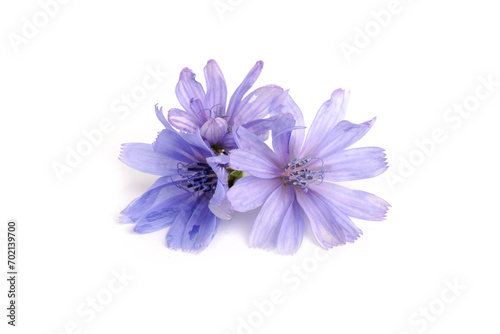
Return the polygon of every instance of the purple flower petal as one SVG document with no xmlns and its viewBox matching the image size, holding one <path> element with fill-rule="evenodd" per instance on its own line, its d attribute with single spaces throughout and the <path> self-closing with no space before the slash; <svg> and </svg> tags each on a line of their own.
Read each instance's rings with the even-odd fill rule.
<svg viewBox="0 0 500 334">
<path fill-rule="evenodd" d="M 131 202 L 121 213 L 123 215 L 122 222 L 135 223 L 143 216 L 154 206 L 159 203 L 167 200 L 172 197 L 173 197 L 187 193 L 184 190 L 176 186 L 176 182 L 171 177 L 167 176 L 160 178 L 142 195 Z"/>
<path fill-rule="evenodd" d="M 239 105 L 237 109 L 233 111 L 227 123 L 233 125 L 235 129 L 240 125 L 247 123 L 253 120 L 264 118 L 272 110 L 283 101 L 283 99 L 289 94 L 280 87 L 275 85 L 269 85 L 257 89 L 247 95 Z"/>
<path fill-rule="evenodd" d="M 226 121 L 221 118 L 211 118 L 204 123 L 200 130 L 201 134 L 208 140 L 208 142 L 214 145 L 220 144 L 223 140 L 225 135 L 226 135 L 228 126 Z"/>
<path fill-rule="evenodd" d="M 208 206 L 212 213 L 221 219 L 225 220 L 229 220 L 233 215 L 234 211 L 227 197 L 228 187 L 227 181 L 228 177 L 228 173 L 226 169 L 229 162 L 229 156 L 225 155 L 221 155 L 207 158 L 207 162 L 212 169 L 217 175 L 218 181 L 216 189 L 210 201 Z"/>
<path fill-rule="evenodd" d="M 235 141 L 233 133 L 227 133 L 224 137 L 221 143 L 221 145 L 227 153 L 237 148 L 237 145 Z"/>
<path fill-rule="evenodd" d="M 261 155 L 252 151 L 241 149 L 236 149 L 231 151 L 230 160 L 230 168 L 237 170 L 241 170 L 253 176 L 265 179 L 273 178 L 282 176 L 283 171 L 278 168 L 271 162 Z"/>
<path fill-rule="evenodd" d="M 208 157 L 215 156 L 214 152 L 210 149 L 209 145 L 202 137 L 199 129 L 195 129 L 197 130 L 193 133 L 182 133 L 181 135 L 183 140 L 185 140 L 190 146 L 195 156 L 197 161 L 204 161 Z"/>
<path fill-rule="evenodd" d="M 300 109 L 297 105 L 293 100 L 290 95 L 287 95 L 280 105 L 273 110 L 272 109 L 271 115 L 276 117 L 282 114 L 288 113 L 293 116 L 295 120 L 295 124 L 298 128 L 293 131 L 291 135 L 289 147 L 290 156 L 291 160 L 297 158 L 296 154 L 299 153 L 304 141 L 305 133 L 305 123 L 303 115 Z"/>
<path fill-rule="evenodd" d="M 340 224 L 341 227 L 345 235 L 346 241 L 351 243 L 358 239 L 363 233 L 352 221 L 348 216 L 337 209 L 331 205 L 332 211 Z"/>
<path fill-rule="evenodd" d="M 185 206 L 178 214 L 171 226 L 166 236 L 167 246 L 172 249 L 176 250 L 183 249 L 182 244 L 183 235 L 186 228 L 188 222 L 195 208 L 195 206 L 199 204 L 199 200 L 195 202 Z"/>
<path fill-rule="evenodd" d="M 377 118 L 373 118 L 372 120 L 359 124 L 354 124 L 347 121 L 341 121 L 335 127 L 326 137 L 323 145 L 317 149 L 316 154 L 319 157 L 328 157 L 352 145 L 363 137 L 371 128 Z"/>
<path fill-rule="evenodd" d="M 390 206 L 391 205 L 379 197 L 370 193 L 358 190 L 354 190 L 335 184 L 327 182 L 323 182 L 321 185 L 312 185 L 311 189 L 325 197 L 330 202 L 336 206 L 340 210 L 349 216 L 360 219 L 377 221 L 384 220 L 387 211 Z"/>
<path fill-rule="evenodd" d="M 205 108 L 202 101 L 196 98 L 191 100 L 190 109 L 187 109 L 192 112 L 194 116 L 200 119 L 202 124 L 207 121 L 207 120 L 210 116 L 210 109 Z"/>
<path fill-rule="evenodd" d="M 208 207 L 208 196 L 202 196 L 192 205 L 186 207 L 179 212 L 167 234 L 167 246 L 172 249 L 181 249 L 187 252 L 200 252 L 208 246 L 217 231 L 220 220 L 212 214 Z"/>
<path fill-rule="evenodd" d="M 382 173 L 388 168 L 383 148 L 371 147 L 364 147 L 358 148 L 344 150 L 323 159 L 325 172 L 324 176 L 326 181 L 342 182 L 370 178 L 374 177 Z"/>
<path fill-rule="evenodd" d="M 245 176 L 237 181 L 228 191 L 227 196 L 232 206 L 236 211 L 245 212 L 252 210 L 262 205 L 270 195 L 274 191 L 284 183 L 281 178 L 262 179 L 251 176 Z"/>
<path fill-rule="evenodd" d="M 134 232 L 143 234 L 161 230 L 171 225 L 179 213 L 183 206 L 192 201 L 194 197 L 190 193 L 183 191 L 181 194 L 169 197 L 162 201 L 156 201 L 157 203 L 153 207 L 149 208 L 147 214 L 142 215 L 137 221 L 134 228 Z"/>
<path fill-rule="evenodd" d="M 215 60 L 212 59 L 208 61 L 207 65 L 205 66 L 204 71 L 206 82 L 207 88 L 207 92 L 205 96 L 204 105 L 208 108 L 212 108 L 217 107 L 219 117 L 224 115 L 225 111 L 227 96 L 227 92 L 226 83 L 222 72 Z"/>
<path fill-rule="evenodd" d="M 192 252 L 200 252 L 206 248 L 209 245 L 217 231 L 219 225 L 220 219 L 213 215 L 208 206 L 208 198 L 206 195 L 196 207 L 187 223 L 182 236 L 182 250 Z"/>
<path fill-rule="evenodd" d="M 325 197 L 319 192 L 311 190 L 310 192 L 316 196 L 321 199 L 328 209 L 330 213 L 334 216 L 337 222 L 344 233 L 347 242 L 354 242 L 359 236 L 363 234 L 361 230 L 356 226 L 348 216 L 336 207 L 329 199 Z"/>
<path fill-rule="evenodd" d="M 345 234 L 340 225 L 337 217 L 335 217 L 323 200 L 310 191 L 306 193 L 301 190 L 297 190 L 296 194 L 298 202 L 309 219 L 314 236 L 321 245 L 327 249 L 337 245 L 345 244 L 346 240 Z"/>
<path fill-rule="evenodd" d="M 168 120 L 173 126 L 182 131 L 192 133 L 196 132 L 196 129 L 200 128 L 203 124 L 199 117 L 194 115 L 194 113 L 184 111 L 179 109 L 173 108 L 168 111 Z"/>
<path fill-rule="evenodd" d="M 153 150 L 153 145 L 140 143 L 127 143 L 122 145 L 122 147 L 119 159 L 128 166 L 145 173 L 164 176 L 178 173 L 177 172 L 177 161 L 174 160 Z"/>
<path fill-rule="evenodd" d="M 178 161 L 189 163 L 196 160 L 193 151 L 188 143 L 177 133 L 173 131 L 166 130 L 162 130 L 158 136 L 153 146 L 154 151 L 162 154 Z"/>
<path fill-rule="evenodd" d="M 292 187 L 281 186 L 272 193 L 264 204 L 257 217 L 253 226 L 250 236 L 250 243 L 251 247 L 266 249 L 272 249 L 276 247 L 279 233 L 286 214 L 292 203 L 294 197 L 293 193 L 294 191 Z"/>
<path fill-rule="evenodd" d="M 291 134 L 294 129 L 295 123 L 294 117 L 290 114 L 282 114 L 274 123 L 272 129 L 272 143 L 274 151 L 284 165 L 291 161 L 289 147 Z"/>
<path fill-rule="evenodd" d="M 179 81 L 176 86 L 176 94 L 178 99 L 180 103 L 186 111 L 191 111 L 191 103 L 193 99 L 198 99 L 203 102 L 205 98 L 205 93 L 203 88 L 201 84 L 195 80 L 196 75 L 188 68 L 184 68 L 180 74 Z"/>
<path fill-rule="evenodd" d="M 174 130 L 165 117 L 164 113 L 163 112 L 163 107 L 158 108 L 158 104 L 156 104 L 155 107 L 155 111 L 156 115 L 160 122 L 164 125 L 166 129 L 173 131 L 175 131 Z"/>
<path fill-rule="evenodd" d="M 277 154 L 270 149 L 267 145 L 254 134 L 245 128 L 240 126 L 236 131 L 235 136 L 235 140 L 238 147 L 247 151 L 250 151 L 268 161 L 278 169 L 284 166 L 283 161 L 279 158 Z"/>
<path fill-rule="evenodd" d="M 299 248 L 301 244 L 303 239 L 304 229 L 304 222 L 305 218 L 299 204 L 296 199 L 293 199 L 291 204 L 283 220 L 279 233 L 277 241 L 277 249 L 278 253 L 288 255 L 294 254 Z"/>
<path fill-rule="evenodd" d="M 231 218 L 234 213 L 234 211 L 227 197 L 227 185 L 224 185 L 219 179 L 216 189 L 208 206 L 211 212 L 220 219 L 227 220 L 231 219 Z"/>
<path fill-rule="evenodd" d="M 258 61 L 250 71 L 247 75 L 243 81 L 235 91 L 232 96 L 228 105 L 227 114 L 228 118 L 231 118 L 232 114 L 238 107 L 243 97 L 253 85 L 259 76 L 261 72 L 263 67 L 263 61 Z"/>
<path fill-rule="evenodd" d="M 307 134 L 304 146 L 301 153 L 302 156 L 318 156 L 318 148 L 323 146 L 329 142 L 329 135 L 340 120 L 342 120 L 345 114 L 349 97 L 349 93 L 345 93 L 343 89 L 337 89 L 332 94 L 330 100 L 325 101 L 316 114 L 315 118 Z"/>
<path fill-rule="evenodd" d="M 269 136 L 269 132 L 277 118 L 278 117 L 271 117 L 269 118 L 259 119 L 251 121 L 247 123 L 241 125 L 241 127 L 243 127 L 249 131 L 257 135 L 260 140 L 263 141 L 267 140 Z"/>
</svg>

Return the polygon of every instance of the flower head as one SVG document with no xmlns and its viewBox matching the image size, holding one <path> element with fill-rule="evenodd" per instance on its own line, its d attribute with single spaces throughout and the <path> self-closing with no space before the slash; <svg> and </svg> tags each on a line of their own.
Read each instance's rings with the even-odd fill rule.
<svg viewBox="0 0 500 334">
<path fill-rule="evenodd" d="M 297 108 L 290 98 L 282 111 L 284 114 L 278 118 L 272 127 L 272 141 L 273 151 L 254 134 L 242 127 L 237 130 L 235 138 L 239 148 L 231 152 L 229 164 L 231 168 L 242 170 L 250 175 L 237 181 L 227 194 L 233 208 L 237 211 L 248 211 L 263 205 L 251 231 L 250 242 L 252 247 L 268 249 L 277 248 L 279 253 L 288 254 L 295 253 L 300 246 L 303 238 L 304 213 L 309 219 L 314 236 L 323 247 L 328 248 L 356 240 L 363 232 L 355 226 L 350 217 L 368 220 L 383 220 L 390 205 L 382 199 L 365 191 L 353 190 L 333 183 L 374 177 L 385 171 L 387 166 L 383 149 L 375 147 L 347 148 L 363 137 L 373 125 L 375 119 L 361 124 L 354 124 L 343 120 L 349 96 L 341 88 L 332 93 L 331 99 L 325 102 L 318 111 L 305 139 L 304 127 L 296 125 Z"/>
<path fill-rule="evenodd" d="M 156 231 L 170 226 L 167 236 L 167 244 L 170 248 L 193 252 L 199 252 L 206 248 L 216 233 L 221 219 L 230 219 L 232 211 L 226 198 L 228 173 L 225 166 L 228 162 L 228 156 L 216 156 L 201 137 L 199 130 L 192 134 L 177 132 L 167 123 L 161 109 L 156 108 L 157 115 L 166 128 L 160 132 L 154 144 L 133 143 L 123 144 L 120 160 L 129 166 L 142 172 L 161 176 L 144 194 L 133 201 L 122 212 L 122 222 L 136 223 L 134 231 L 138 233 L 146 233 Z"/>
<path fill-rule="evenodd" d="M 221 70 L 215 60 L 209 60 L 204 69 L 206 84 L 206 92 L 201 84 L 195 80 L 195 75 L 189 68 L 185 68 L 181 71 L 176 90 L 177 97 L 184 110 L 174 108 L 168 111 L 168 120 L 171 125 L 180 130 L 190 133 L 194 133 L 199 129 L 203 138 L 207 140 L 212 148 L 218 153 L 236 148 L 233 135 L 234 131 L 241 125 L 245 126 L 251 132 L 265 139 L 275 118 L 266 118 L 266 116 L 284 100 L 288 93 L 276 85 L 269 85 L 254 90 L 245 97 L 245 95 L 258 78 L 263 67 L 263 61 L 257 62 L 231 97 L 227 106 L 227 92 L 226 83 Z"/>
</svg>

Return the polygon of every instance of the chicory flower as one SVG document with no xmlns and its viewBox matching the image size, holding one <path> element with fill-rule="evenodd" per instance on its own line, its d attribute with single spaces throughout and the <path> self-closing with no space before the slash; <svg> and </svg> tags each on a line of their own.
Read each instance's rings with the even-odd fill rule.
<svg viewBox="0 0 500 334">
<path fill-rule="evenodd" d="M 373 125 L 375 119 L 357 125 L 343 120 L 349 96 L 341 88 L 332 93 L 331 99 L 326 101 L 319 109 L 305 139 L 305 132 L 302 126 L 297 127 L 294 115 L 296 111 L 289 108 L 296 104 L 290 104 L 283 109 L 284 114 L 278 118 L 272 127 L 272 150 L 254 134 L 243 127 L 237 130 L 235 140 L 239 148 L 231 151 L 229 166 L 234 169 L 242 170 L 250 175 L 238 180 L 228 192 L 227 196 L 234 210 L 243 212 L 251 210 L 263 205 L 254 223 L 250 237 L 250 243 L 253 248 L 274 249 L 283 254 L 296 253 L 303 239 L 305 215 L 309 220 L 314 236 L 321 246 L 328 248 L 354 241 L 363 233 L 353 222 L 350 217 L 367 220 L 384 220 L 389 204 L 375 195 L 362 191 L 350 189 L 332 182 L 350 181 L 374 177 L 384 172 L 387 168 L 384 150 L 377 147 L 347 148 L 364 136 Z M 290 113 L 286 113 L 288 107 Z"/>
<path fill-rule="evenodd" d="M 170 227 L 166 237 L 168 247 L 189 252 L 200 252 L 208 246 L 216 233 L 221 219 L 230 219 L 232 211 L 227 200 L 226 193 L 228 189 L 228 174 L 226 167 L 228 160 L 228 156 L 216 156 L 201 136 L 199 130 L 192 133 L 180 133 L 171 128 L 160 109 L 156 108 L 157 116 L 165 126 L 153 144 L 135 143 L 123 144 L 120 159 L 125 164 L 139 171 L 161 176 L 144 194 L 133 201 L 122 212 L 121 222 L 135 223 L 134 231 L 138 233 L 147 233 Z"/>
<path fill-rule="evenodd" d="M 275 117 L 267 117 L 271 111 L 277 107 L 286 97 L 288 93 L 278 86 L 274 85 L 263 86 L 244 96 L 253 85 L 261 73 L 263 66 L 263 61 L 258 61 L 232 95 L 227 106 L 227 91 L 226 82 L 222 72 L 215 60 L 209 60 L 204 69 L 206 84 L 206 92 L 201 84 L 195 80 L 195 74 L 189 68 L 185 68 L 181 71 L 176 90 L 177 97 L 184 110 L 175 108 L 168 110 L 168 120 L 173 127 L 185 132 L 194 133 L 199 129 L 202 137 L 208 141 L 212 149 L 218 154 L 229 151 L 236 148 L 233 133 L 239 126 L 244 126 L 250 131 L 265 140 L 267 136 Z"/>
</svg>

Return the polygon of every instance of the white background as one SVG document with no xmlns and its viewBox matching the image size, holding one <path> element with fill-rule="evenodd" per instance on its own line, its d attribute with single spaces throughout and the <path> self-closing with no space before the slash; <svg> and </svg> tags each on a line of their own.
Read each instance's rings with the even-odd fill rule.
<svg viewBox="0 0 500 334">
<path fill-rule="evenodd" d="M 482 77 L 500 81 L 499 12 L 489 0 L 461 1 L 401 0 L 398 13 L 348 60 L 341 51 L 341 43 L 353 44 L 358 30 L 375 23 L 372 13 L 387 9 L 390 1 L 298 1 L 232 0 L 231 8 L 220 16 L 210 1 L 68 1 L 48 22 L 16 49 L 9 39 L 15 34 L 22 36 L 22 27 L 42 10 L 38 1 L 1 2 L 0 15 L 2 33 L 0 72 L 1 197 L 0 202 L 2 269 L 5 273 L 5 226 L 9 218 L 18 220 L 18 258 L 19 267 L 18 326 L 14 329 L 6 325 L 6 280 L 1 283 L 2 334 L 7 327 L 10 333 L 365 333 L 497 333 L 500 294 L 498 193 L 499 186 L 498 135 L 500 92 L 498 85 L 464 120 L 445 121 L 448 109 L 472 100 Z M 153 114 L 156 102 L 168 109 L 179 106 L 173 91 L 182 67 L 193 69 L 203 83 L 202 66 L 213 57 L 223 69 L 230 94 L 258 59 L 266 64 L 256 86 L 274 83 L 288 89 L 310 124 L 318 107 L 338 86 L 352 90 L 346 119 L 359 123 L 378 116 L 375 126 L 357 145 L 385 147 L 391 167 L 386 174 L 397 176 L 403 160 L 423 158 L 415 142 L 431 138 L 434 129 L 441 128 L 447 138 L 392 187 L 384 175 L 348 185 L 380 195 L 393 205 L 385 222 L 355 221 L 365 234 L 356 243 L 338 247 L 320 262 L 313 257 L 317 244 L 309 231 L 298 254 L 290 257 L 249 248 L 248 235 L 257 212 L 236 215 L 231 222 L 223 222 L 211 246 L 198 256 L 172 251 L 165 246 L 166 230 L 146 235 L 133 234 L 131 225 L 118 224 L 118 213 L 153 182 L 156 177 L 131 170 L 117 159 L 122 142 L 152 142 L 162 127 Z M 83 132 L 97 128 L 103 119 L 111 119 L 113 128 L 76 167 L 59 181 L 51 165 L 55 162 L 65 163 L 68 147 L 74 148 L 85 139 Z M 114 112 L 111 106 L 142 83 L 150 68 L 170 73 L 127 116 Z M 106 291 L 116 272 L 124 271 L 133 277 L 119 293 Z M 269 299 L 274 289 L 282 292 L 281 302 L 261 315 L 254 303 Z M 108 303 L 90 320 L 88 298 L 98 297 Z M 445 282 L 456 282 L 463 288 L 454 295 Z M 289 271 L 294 266 L 310 272 L 301 277 Z M 431 307 L 432 321 L 418 315 Z"/>
</svg>

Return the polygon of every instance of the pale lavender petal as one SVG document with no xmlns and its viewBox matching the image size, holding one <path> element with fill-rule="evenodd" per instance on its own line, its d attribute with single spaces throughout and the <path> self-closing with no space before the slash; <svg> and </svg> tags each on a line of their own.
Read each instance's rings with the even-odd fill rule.
<svg viewBox="0 0 500 334">
<path fill-rule="evenodd" d="M 272 249 L 276 247 L 279 233 L 286 214 L 294 199 L 293 192 L 294 192 L 293 187 L 282 186 L 277 189 L 270 195 L 257 216 L 250 235 L 250 243 L 251 247 L 266 249 Z"/>
<path fill-rule="evenodd" d="M 208 205 L 209 198 L 206 195 L 195 208 L 186 225 L 182 235 L 182 250 L 190 252 L 200 252 L 206 248 L 209 245 L 217 231 L 219 225 L 220 219 L 213 215 L 213 213 L 209 210 Z"/>
<path fill-rule="evenodd" d="M 166 236 L 167 246 L 172 249 L 176 250 L 183 249 L 182 245 L 183 235 L 189 220 L 192 215 L 195 208 L 199 203 L 199 200 L 187 205 L 178 213 L 169 230 Z"/>
<path fill-rule="evenodd" d="M 260 154 L 250 151 L 242 149 L 236 149 L 231 151 L 230 158 L 230 168 L 237 170 L 241 170 L 253 176 L 265 179 L 273 178 L 283 176 L 283 171 L 278 168 L 272 163 Z"/>
<path fill-rule="evenodd" d="M 176 182 L 170 177 L 162 177 L 157 180 L 154 183 L 145 193 L 131 202 L 126 208 L 121 211 L 122 216 L 121 218 L 121 222 L 134 223 L 138 221 L 143 216 L 154 206 L 161 202 L 167 201 L 170 198 L 187 193 L 182 189 L 176 186 Z"/>
<path fill-rule="evenodd" d="M 143 234 L 153 232 L 167 227 L 171 225 L 181 210 L 185 205 L 193 200 L 192 194 L 184 191 L 184 192 L 176 196 L 172 196 L 162 201 L 155 201 L 158 202 L 137 220 L 137 224 L 134 228 L 134 232 Z"/>
<path fill-rule="evenodd" d="M 228 118 L 231 118 L 233 111 L 237 109 L 243 98 L 246 93 L 252 86 L 255 82 L 259 76 L 261 72 L 263 67 L 263 61 L 258 61 L 250 71 L 247 75 L 243 81 L 235 91 L 232 96 L 229 102 L 227 113 Z"/>
<path fill-rule="evenodd" d="M 145 216 L 140 219 L 134 227 L 133 231 L 140 234 L 145 234 L 155 232 L 166 228 L 170 226 L 178 215 L 179 211 L 178 209 L 165 208 L 163 211 L 153 212 L 152 216 Z"/>
<path fill-rule="evenodd" d="M 363 233 L 352 221 L 348 216 L 337 209 L 332 205 L 330 205 L 330 208 L 340 224 L 346 238 L 346 241 L 351 243 L 358 239 Z"/>
<path fill-rule="evenodd" d="M 235 133 L 235 141 L 239 148 L 244 149 L 258 155 L 267 160 L 278 169 L 284 167 L 283 163 L 276 153 L 271 150 L 267 145 L 254 134 L 245 128 L 240 126 Z"/>
<path fill-rule="evenodd" d="M 289 147 L 291 134 L 294 129 L 295 125 L 295 121 L 294 117 L 290 114 L 283 114 L 275 121 L 272 127 L 272 144 L 274 151 L 284 165 L 291 161 Z"/>
<path fill-rule="evenodd" d="M 340 151 L 323 159 L 325 172 L 324 176 L 326 181 L 342 182 L 376 177 L 388 169 L 384 151 L 382 148 L 372 147 L 363 147 Z"/>
<path fill-rule="evenodd" d="M 270 195 L 274 191 L 283 184 L 283 180 L 279 178 L 262 179 L 252 176 L 246 176 L 234 182 L 236 183 L 228 190 L 227 196 L 234 210 L 241 212 L 246 212 L 254 209 L 262 205 Z"/>
<path fill-rule="evenodd" d="M 156 104 L 155 107 L 155 112 L 157 117 L 160 121 L 165 127 L 165 128 L 169 130 L 174 131 L 174 130 L 165 117 L 164 113 L 163 112 L 163 107 L 158 108 L 158 104 Z"/>
<path fill-rule="evenodd" d="M 372 120 L 359 124 L 354 124 L 347 121 L 341 121 L 335 127 L 327 136 L 322 146 L 317 149 L 315 155 L 318 157 L 328 157 L 352 145 L 363 137 L 371 128 L 377 118 L 373 118 Z"/>
<path fill-rule="evenodd" d="M 195 133 L 185 133 L 179 134 L 182 138 L 185 141 L 189 144 L 196 158 L 196 161 L 205 161 L 207 157 L 210 157 L 215 155 L 213 151 L 211 150 L 209 144 L 201 137 L 200 129 L 196 129 Z"/>
<path fill-rule="evenodd" d="M 306 125 L 305 123 L 303 115 L 300 109 L 297 105 L 293 100 L 290 95 L 287 95 L 280 105 L 275 108 L 271 113 L 271 115 L 278 116 L 282 114 L 287 113 L 292 114 L 295 120 L 295 125 L 299 127 L 292 132 L 290 140 L 289 148 L 290 154 L 290 159 L 301 158 L 296 155 L 299 153 L 304 141 L 305 133 L 305 128 L 299 128 Z"/>
<path fill-rule="evenodd" d="M 225 114 L 226 101 L 227 97 L 227 92 L 226 83 L 222 72 L 215 60 L 208 60 L 208 62 L 204 69 L 205 79 L 206 79 L 207 91 L 204 102 L 205 106 L 210 109 L 217 106 L 218 113 L 220 113 L 219 117 Z"/>
<path fill-rule="evenodd" d="M 304 229 L 304 224 L 305 218 L 299 204 L 295 198 L 294 198 L 283 220 L 279 233 L 277 241 L 277 249 L 278 253 L 288 255 L 294 254 L 299 248 L 301 244 L 303 239 Z"/>
<path fill-rule="evenodd" d="M 301 190 L 297 190 L 296 193 L 297 199 L 301 207 L 309 219 L 313 233 L 318 242 L 325 248 L 329 248 L 343 244 L 345 244 L 346 240 L 345 234 L 340 225 L 337 218 L 334 215 L 329 209 L 327 205 L 311 191 L 306 193 Z"/>
<path fill-rule="evenodd" d="M 191 110 L 191 103 L 193 99 L 198 99 L 203 102 L 205 98 L 205 93 L 203 88 L 201 84 L 195 80 L 196 75 L 188 68 L 184 68 L 180 73 L 179 82 L 177 83 L 175 91 L 178 99 L 181 104 L 186 111 Z"/>
<path fill-rule="evenodd" d="M 289 94 L 280 87 L 275 85 L 269 85 L 257 89 L 247 95 L 239 105 L 237 109 L 233 111 L 229 118 L 228 123 L 236 128 L 240 125 L 247 123 L 253 120 L 264 118 L 272 110 L 283 101 L 283 99 Z"/>
<path fill-rule="evenodd" d="M 141 143 L 127 143 L 122 145 L 121 151 L 119 159 L 128 166 L 145 173 L 164 176 L 177 173 L 177 161 L 159 153 L 153 150 L 153 145 Z"/>
<path fill-rule="evenodd" d="M 343 119 L 346 110 L 349 97 L 349 93 L 345 93 L 344 89 L 337 89 L 332 94 L 330 100 L 325 101 L 316 114 L 315 118 L 307 134 L 304 146 L 302 147 L 301 156 L 318 156 L 317 153 L 319 148 L 330 142 L 329 135 L 337 124 Z"/>
<path fill-rule="evenodd" d="M 162 130 L 153 145 L 154 151 L 162 154 L 178 161 L 189 163 L 196 159 L 192 150 L 189 144 L 177 133 L 173 131 L 166 130 Z"/>
<path fill-rule="evenodd" d="M 386 219 L 384 218 L 390 205 L 389 203 L 377 196 L 370 193 L 358 190 L 354 190 L 335 184 L 327 182 L 324 182 L 318 185 L 312 185 L 311 189 L 323 196 L 340 210 L 349 216 L 360 219 L 377 221 Z"/>
<path fill-rule="evenodd" d="M 229 201 L 227 196 L 228 188 L 228 172 L 226 168 L 229 162 L 229 156 L 225 155 L 221 155 L 207 158 L 207 162 L 212 169 L 217 175 L 218 180 L 216 189 L 208 205 L 213 214 L 219 218 L 224 220 L 228 220 L 233 216 L 234 211 Z"/>
<path fill-rule="evenodd" d="M 207 161 L 211 167 L 217 174 L 219 173 L 228 172 L 225 168 L 229 166 L 230 157 L 227 155 L 217 155 L 219 156 L 215 156 L 208 158 L 207 157 Z M 221 176 L 226 175 L 224 174 L 219 175 Z"/>
<path fill-rule="evenodd" d="M 191 99 L 190 109 L 193 114 L 200 119 L 203 124 L 210 116 L 210 109 L 206 108 L 205 107 L 200 99 Z"/>
<path fill-rule="evenodd" d="M 251 121 L 247 123 L 241 125 L 241 126 L 258 136 L 261 141 L 264 141 L 268 139 L 269 135 L 269 131 L 271 130 L 272 126 L 277 118 L 278 117 L 271 117 L 267 118 L 261 119 Z"/>
<path fill-rule="evenodd" d="M 176 128 L 182 131 L 192 133 L 196 131 L 196 129 L 200 128 L 203 124 L 199 117 L 194 115 L 194 113 L 174 108 L 168 111 L 168 121 Z"/>
<path fill-rule="evenodd" d="M 235 141 L 233 133 L 227 133 L 224 137 L 221 143 L 221 146 L 226 150 L 224 151 L 229 152 L 237 148 L 237 145 Z"/>
<path fill-rule="evenodd" d="M 331 213 L 335 218 L 340 227 L 344 233 L 347 242 L 354 242 L 357 238 L 363 234 L 361 230 L 353 223 L 349 216 L 344 213 L 327 198 L 320 193 L 311 189 L 309 193 L 312 193 L 316 196 L 321 199 Z"/>
<path fill-rule="evenodd" d="M 210 144 L 215 145 L 219 144 L 223 141 L 225 134 L 226 136 L 228 126 L 226 121 L 224 119 L 217 117 L 219 118 L 212 118 L 206 121 L 203 125 L 200 130 L 201 134 L 207 139 Z"/>
<path fill-rule="evenodd" d="M 224 186 L 222 181 L 218 180 L 216 189 L 208 206 L 211 212 L 220 219 L 227 220 L 231 219 L 234 212 L 233 208 L 232 208 L 227 196 L 227 185 Z"/>
</svg>

